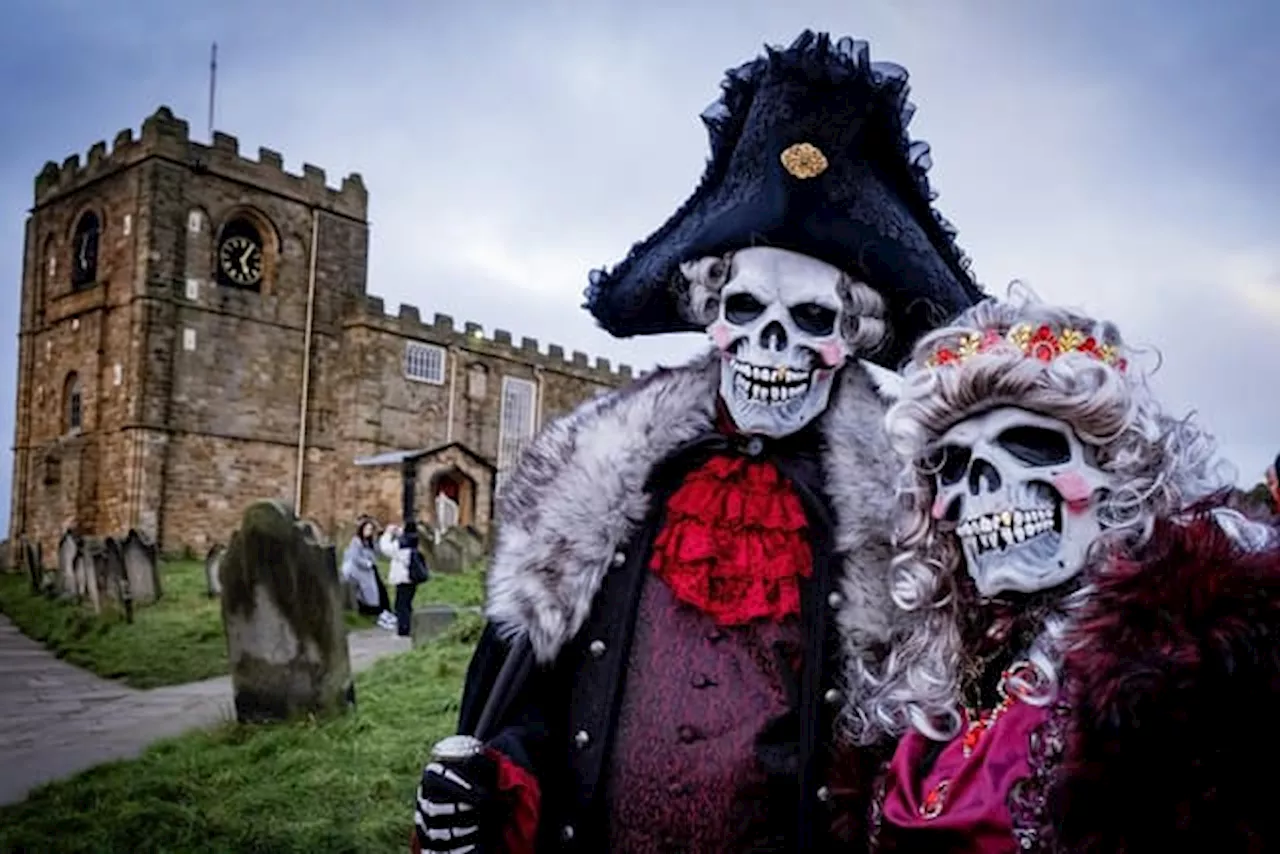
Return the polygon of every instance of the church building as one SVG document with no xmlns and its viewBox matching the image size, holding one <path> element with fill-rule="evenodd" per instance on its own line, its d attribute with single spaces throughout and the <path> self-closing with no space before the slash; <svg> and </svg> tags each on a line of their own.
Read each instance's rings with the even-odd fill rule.
<svg viewBox="0 0 1280 854">
<path fill-rule="evenodd" d="M 631 369 L 510 335 L 403 305 L 393 316 L 367 291 L 368 193 L 358 173 L 333 189 L 321 169 L 305 164 L 302 176 L 285 173 L 281 155 L 263 147 L 254 160 L 240 155 L 236 138 L 216 132 L 209 146 L 190 140 L 188 124 L 163 107 L 144 121 L 139 139 L 129 130 L 59 164 L 49 162 L 35 179 L 34 204 L 25 226 L 10 541 L 39 543 L 47 562 L 64 530 L 105 538 L 137 529 L 167 552 L 205 549 L 230 537 L 246 505 L 257 499 L 282 499 L 331 535 L 350 530 L 358 513 L 393 521 L 400 513 L 400 469 L 357 465 L 355 461 L 399 451 L 419 451 L 416 498 L 420 521 L 442 528 L 458 523 L 489 533 L 496 485 L 541 424 L 585 400 L 631 380 Z"/>
</svg>

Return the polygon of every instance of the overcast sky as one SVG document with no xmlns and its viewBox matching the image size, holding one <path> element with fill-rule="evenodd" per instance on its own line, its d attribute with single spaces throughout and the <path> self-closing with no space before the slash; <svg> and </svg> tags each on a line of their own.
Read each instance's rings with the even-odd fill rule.
<svg viewBox="0 0 1280 854">
<path fill-rule="evenodd" d="M 209 43 L 219 42 L 217 128 L 238 137 L 242 152 L 276 148 L 294 173 L 307 161 L 325 169 L 333 186 L 348 172 L 361 172 L 370 191 L 369 290 L 387 301 L 478 322 L 645 368 L 681 360 L 705 345 L 699 335 L 613 341 L 579 307 L 589 268 L 617 262 L 692 192 L 708 153 L 698 113 L 716 97 L 723 71 L 810 28 L 869 40 L 873 59 L 895 61 L 909 69 L 917 111 L 912 134 L 932 143 L 938 207 L 956 226 L 980 280 L 992 293 L 1021 278 L 1048 301 L 1072 303 L 1116 320 L 1130 341 L 1159 347 L 1164 359 L 1155 385 L 1177 409 L 1195 409 L 1214 430 L 1245 485 L 1255 483 L 1280 446 L 1280 176 L 1275 159 L 1280 132 L 1280 14 L 1264 0 L 1075 0 L 1069 4 L 1018 0 L 727 0 L 704 3 L 523 0 L 519 2 L 238 2 L 4 0 L 0 18 L 0 268 L 8 284 L 0 323 L 0 434 L 13 437 L 23 222 L 42 163 L 80 152 L 167 104 L 206 140 Z M 9 438 L 0 465 L 0 507 L 8 508 L 12 467 Z"/>
</svg>

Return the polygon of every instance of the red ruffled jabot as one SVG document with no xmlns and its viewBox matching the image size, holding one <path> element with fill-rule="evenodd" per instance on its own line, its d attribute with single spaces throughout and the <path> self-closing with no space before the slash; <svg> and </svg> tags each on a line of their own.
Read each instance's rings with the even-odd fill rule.
<svg viewBox="0 0 1280 854">
<path fill-rule="evenodd" d="M 811 549 L 806 533 L 807 521 L 798 497 L 773 464 L 734 456 L 715 456 L 689 475 L 668 501 L 665 524 L 655 541 L 649 568 L 669 585 L 678 598 L 712 617 L 719 626 L 740 625 L 761 617 L 776 622 L 800 612 L 800 579 L 809 577 L 812 571 Z"/>
</svg>

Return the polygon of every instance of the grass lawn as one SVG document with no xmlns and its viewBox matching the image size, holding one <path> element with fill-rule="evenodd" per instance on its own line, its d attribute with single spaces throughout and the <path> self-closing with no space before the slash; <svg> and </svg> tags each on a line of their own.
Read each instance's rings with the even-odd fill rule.
<svg viewBox="0 0 1280 854">
<path fill-rule="evenodd" d="M 27 636 L 40 641 L 64 659 L 108 678 L 116 678 L 131 686 L 144 689 L 220 676 L 227 672 L 226 649 L 218 601 L 208 599 L 203 561 L 165 561 L 160 565 L 164 596 L 153 605 L 135 608 L 134 624 L 126 624 L 121 616 L 96 616 L 86 608 L 30 594 L 25 573 L 0 574 L 0 608 Z M 479 606 L 483 599 L 483 575 L 477 571 L 455 575 L 433 574 L 430 582 L 419 588 L 414 604 L 445 603 L 463 606 Z M 374 619 L 351 613 L 346 616 L 349 628 L 373 627 Z"/>
<path fill-rule="evenodd" d="M 464 616 L 434 643 L 382 661 L 356 678 L 357 711 L 335 720 L 251 727 L 229 724 L 217 730 L 186 735 L 151 747 L 140 759 L 106 765 L 36 790 L 26 802 L 0 810 L 0 851 L 34 852 L 299 852 L 333 854 L 407 852 L 412 823 L 412 796 L 430 745 L 455 727 L 461 682 L 481 625 L 480 617 Z"/>
</svg>

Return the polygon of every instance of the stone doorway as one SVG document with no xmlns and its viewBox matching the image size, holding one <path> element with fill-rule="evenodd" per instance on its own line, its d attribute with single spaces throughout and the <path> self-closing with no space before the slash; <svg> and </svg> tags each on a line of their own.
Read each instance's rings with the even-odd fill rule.
<svg viewBox="0 0 1280 854">
<path fill-rule="evenodd" d="M 433 522 L 436 531 L 442 533 L 452 527 L 459 526 L 475 526 L 476 494 L 476 483 L 468 476 L 455 468 L 436 474 L 432 480 L 429 493 L 432 497 Z"/>
</svg>

